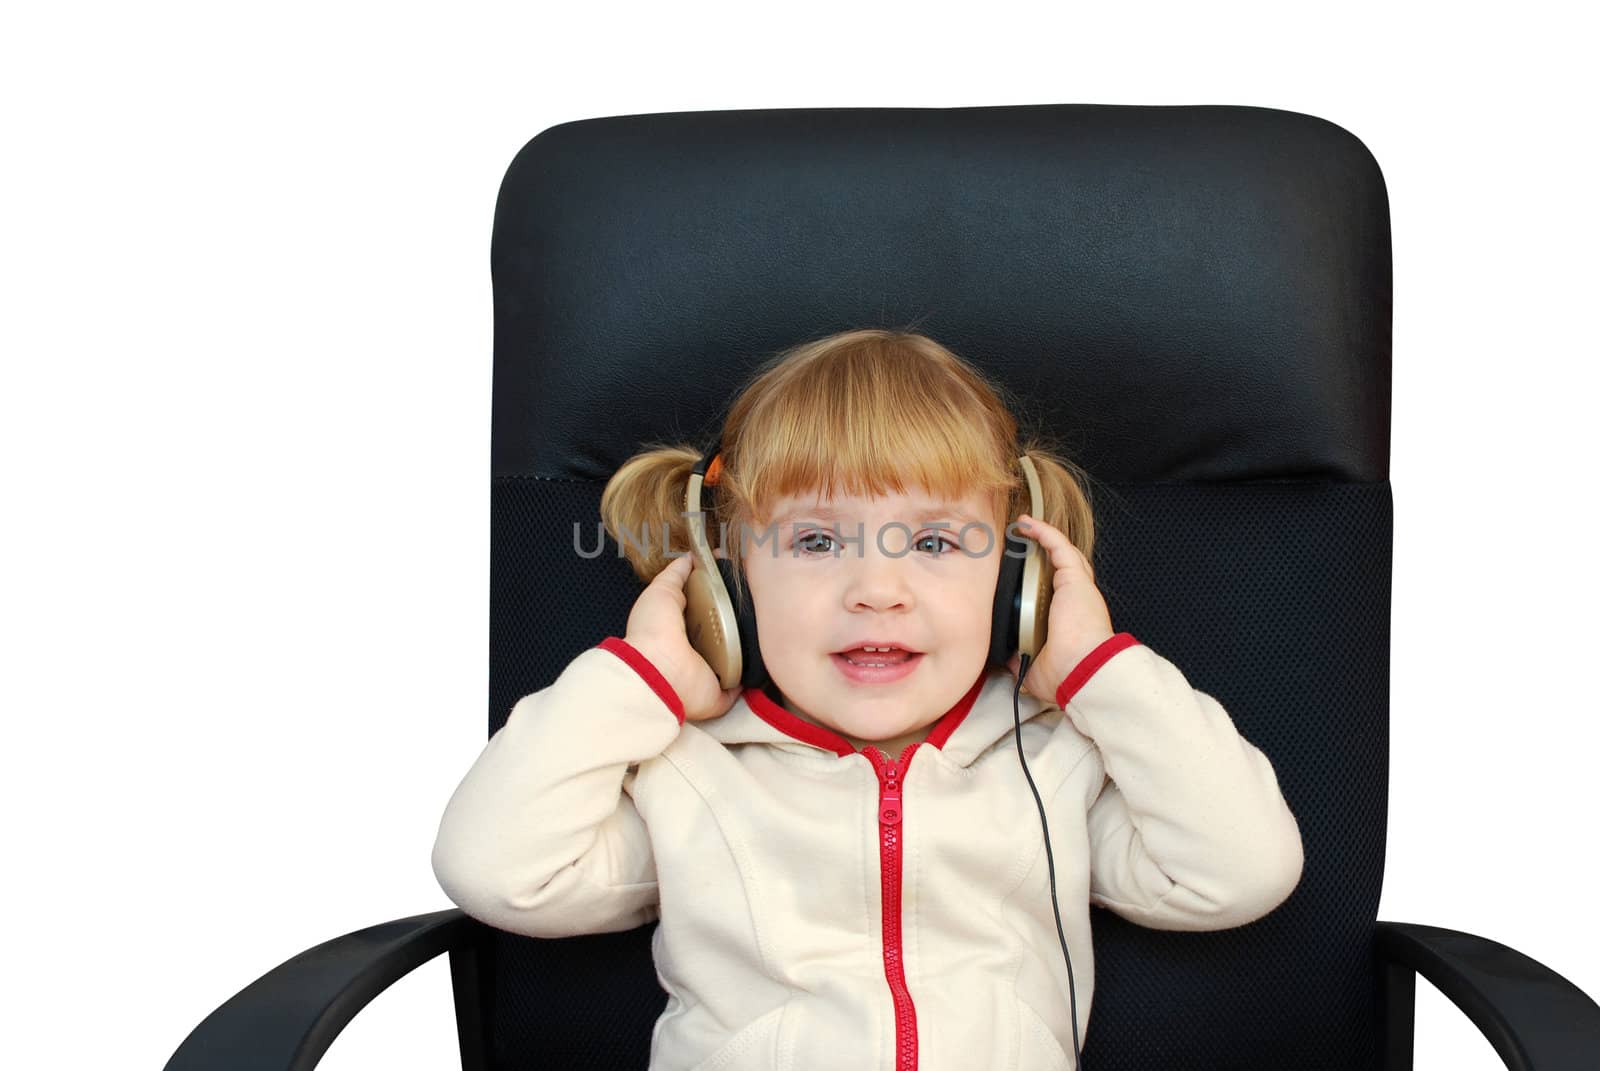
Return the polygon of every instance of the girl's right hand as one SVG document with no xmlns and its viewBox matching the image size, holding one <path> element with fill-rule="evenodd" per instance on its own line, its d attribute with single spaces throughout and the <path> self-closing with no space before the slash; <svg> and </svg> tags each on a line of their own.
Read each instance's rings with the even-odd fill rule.
<svg viewBox="0 0 1600 1071">
<path fill-rule="evenodd" d="M 738 700 L 743 688 L 721 689 L 718 677 L 704 658 L 689 643 L 685 620 L 687 597 L 683 588 L 695 562 L 691 555 L 674 559 L 651 580 L 634 604 L 627 623 L 625 641 L 650 660 L 672 687 L 683 704 L 686 721 L 708 720 L 724 714 Z"/>
</svg>

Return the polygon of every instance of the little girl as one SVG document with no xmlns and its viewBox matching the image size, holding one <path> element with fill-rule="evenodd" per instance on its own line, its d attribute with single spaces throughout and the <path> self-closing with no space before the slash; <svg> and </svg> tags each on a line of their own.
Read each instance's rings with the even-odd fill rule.
<svg viewBox="0 0 1600 1071">
<path fill-rule="evenodd" d="M 624 930 L 657 921 L 652 953 L 668 1002 L 652 1033 L 650 1071 L 859 1069 L 869 1071 L 1075 1068 L 1094 993 L 1090 904 L 1159 930 L 1215 930 L 1244 925 L 1273 911 L 1299 884 L 1303 844 L 1268 757 L 1239 735 L 1226 710 L 1158 653 L 1112 625 L 1092 569 L 1093 521 L 1081 470 L 1032 441 L 1023 444 L 998 388 L 951 352 L 919 333 L 859 329 L 808 343 L 769 361 L 729 410 L 706 527 L 755 613 L 765 685 L 725 690 L 685 635 L 686 480 L 702 454 L 689 446 L 651 449 L 625 462 L 604 489 L 601 517 L 646 584 L 620 637 L 610 636 L 577 656 L 550 685 L 519 700 L 448 801 L 431 859 L 442 889 L 469 915 L 508 932 L 546 938 Z M 1007 531 L 1047 548 L 1054 573 L 1045 644 L 1017 690 L 1018 656 L 990 665 L 990 620 Z M 1025 453 L 1043 481 L 1042 516 L 1026 517 Z"/>
</svg>

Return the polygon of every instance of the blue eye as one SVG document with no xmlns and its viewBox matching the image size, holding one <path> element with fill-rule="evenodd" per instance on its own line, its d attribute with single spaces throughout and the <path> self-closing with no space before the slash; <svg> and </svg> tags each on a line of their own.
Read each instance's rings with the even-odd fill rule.
<svg viewBox="0 0 1600 1071">
<path fill-rule="evenodd" d="M 827 551 L 818 551 L 810 545 L 809 540 L 820 539 L 832 541 L 833 537 L 827 532 L 808 532 L 803 534 L 796 539 L 796 546 L 804 551 L 811 552 L 815 551 L 819 553 L 826 552 L 831 552 L 831 548 Z"/>
<path fill-rule="evenodd" d="M 802 551 L 808 553 L 835 553 L 835 538 L 831 533 L 820 531 L 804 532 L 795 539 L 795 546 Z M 935 557 L 948 556 L 950 552 L 959 549 L 959 543 L 945 535 L 934 533 L 927 533 L 914 540 L 912 546 L 917 549 L 932 540 L 933 545 L 928 551 Z M 825 540 L 829 545 L 825 547 L 819 547 L 814 544 L 813 540 Z"/>
</svg>

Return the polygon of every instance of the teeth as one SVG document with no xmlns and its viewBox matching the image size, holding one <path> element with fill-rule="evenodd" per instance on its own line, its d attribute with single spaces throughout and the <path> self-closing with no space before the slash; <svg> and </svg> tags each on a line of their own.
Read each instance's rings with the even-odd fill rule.
<svg viewBox="0 0 1600 1071">
<path fill-rule="evenodd" d="M 858 661 L 846 654 L 842 656 L 853 665 L 874 668 L 886 668 L 892 663 L 882 662 Z M 898 649 L 893 647 L 876 647 L 868 645 L 863 645 L 860 650 L 871 652 L 886 652 Z M 909 656 L 910 652 L 906 652 Z"/>
</svg>

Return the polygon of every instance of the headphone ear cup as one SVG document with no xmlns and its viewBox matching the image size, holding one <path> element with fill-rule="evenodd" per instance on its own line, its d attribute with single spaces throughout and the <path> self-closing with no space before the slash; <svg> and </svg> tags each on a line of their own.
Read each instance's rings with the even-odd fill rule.
<svg viewBox="0 0 1600 1071">
<path fill-rule="evenodd" d="M 770 682 L 761 655 L 754 609 L 746 586 L 742 597 L 737 597 L 732 564 L 723 558 L 717 558 L 716 563 L 728 596 L 733 605 L 738 629 L 738 639 L 742 654 L 743 673 L 740 684 L 742 688 L 758 689 L 766 687 Z"/>
<path fill-rule="evenodd" d="M 1005 668 L 1010 657 L 1018 648 L 1021 602 L 1021 585 L 1027 545 L 1022 539 L 1012 536 L 1008 530 L 1005 534 L 1005 551 L 1002 555 L 993 606 L 988 665 L 994 668 Z"/>
</svg>

